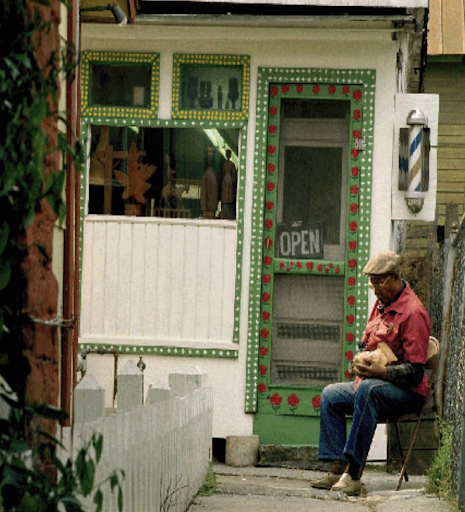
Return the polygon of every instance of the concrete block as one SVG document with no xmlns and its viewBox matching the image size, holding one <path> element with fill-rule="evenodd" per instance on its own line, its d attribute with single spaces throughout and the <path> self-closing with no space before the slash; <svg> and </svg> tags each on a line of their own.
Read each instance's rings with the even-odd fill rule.
<svg viewBox="0 0 465 512">
<path fill-rule="evenodd" d="M 254 465 L 258 463 L 259 435 L 251 435 L 249 436 L 228 436 L 226 439 L 226 446 L 225 461 L 226 465 L 236 467 L 241 467 Z"/>
<path fill-rule="evenodd" d="M 130 359 L 118 372 L 117 406 L 119 410 L 129 411 L 133 409 L 137 406 L 143 404 L 143 374 L 134 362 Z"/>
<path fill-rule="evenodd" d="M 105 416 L 105 391 L 91 374 L 86 374 L 77 385 L 74 392 L 74 418 L 75 422 L 88 422 L 96 420 Z"/>
</svg>

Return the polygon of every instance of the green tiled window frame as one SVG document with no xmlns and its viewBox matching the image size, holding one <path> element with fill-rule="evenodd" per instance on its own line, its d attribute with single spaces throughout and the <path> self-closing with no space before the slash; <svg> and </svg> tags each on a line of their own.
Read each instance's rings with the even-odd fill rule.
<svg viewBox="0 0 465 512">
<path fill-rule="evenodd" d="M 116 52 L 94 51 L 83 51 L 81 59 L 81 116 L 99 116 L 108 117 L 108 116 L 120 118 L 128 117 L 147 120 L 158 115 L 160 71 L 160 63 L 159 54 L 153 53 L 132 53 Z M 91 79 L 91 72 L 92 64 L 118 64 L 127 65 L 128 67 L 143 64 L 149 64 L 151 68 L 150 91 L 150 108 L 117 106 L 105 106 L 91 105 L 90 101 Z"/>
<path fill-rule="evenodd" d="M 343 343 L 342 380 L 351 378 L 347 373 L 348 364 L 354 353 L 356 341 L 361 338 L 365 325 L 368 302 L 366 280 L 361 272 L 369 257 L 370 234 L 371 180 L 372 174 L 375 85 L 375 71 L 363 69 L 258 68 L 257 88 L 254 188 L 253 192 L 251 265 L 248 322 L 245 412 L 256 412 L 260 399 L 262 412 L 281 414 L 301 414 L 318 416 L 319 412 L 319 389 L 305 388 L 296 397 L 295 386 L 272 386 L 280 389 L 268 391 L 271 339 L 273 272 L 313 274 L 335 273 L 344 276 L 345 316 Z M 279 112 L 281 101 L 283 97 L 350 100 L 351 106 L 351 117 L 348 176 L 348 196 L 346 230 L 346 261 L 305 260 L 305 264 L 298 260 L 274 259 L 274 227 L 269 221 L 274 217 L 272 213 L 276 200 L 276 192 L 279 150 Z M 366 146 L 363 152 L 355 150 L 355 139 L 361 136 L 365 138 Z"/>
<path fill-rule="evenodd" d="M 172 104 L 172 119 L 188 119 L 201 120 L 205 119 L 214 120 L 231 120 L 236 121 L 248 119 L 250 86 L 250 57 L 237 55 L 205 54 L 175 54 L 173 58 Z M 186 64 L 200 67 L 205 66 L 242 66 L 242 72 L 241 103 L 241 107 L 238 111 L 226 110 L 198 109 L 181 109 L 181 67 Z"/>
<path fill-rule="evenodd" d="M 246 175 L 247 123 L 240 121 L 216 121 L 212 120 L 198 121 L 190 121 L 188 127 L 185 121 L 179 120 L 163 120 L 155 118 L 144 119 L 128 116 L 123 118 L 95 116 L 82 116 L 80 138 L 84 148 L 89 135 L 89 130 L 92 125 L 102 125 L 116 127 L 139 126 L 144 128 L 235 128 L 239 130 L 239 153 L 237 203 L 237 231 L 235 287 L 233 337 L 232 342 L 238 345 L 240 340 L 240 321 L 241 299 L 243 252 L 245 187 Z M 187 347 L 176 347 L 168 345 L 116 345 L 112 346 L 123 353 L 143 355 L 144 354 L 154 354 L 172 356 L 210 357 L 223 358 L 238 358 L 238 349 L 217 349 L 204 347 L 200 344 Z M 85 170 L 79 175 L 81 192 L 80 201 L 80 218 L 79 261 L 79 288 L 81 292 L 82 280 L 82 269 L 83 239 L 87 189 L 87 174 Z M 80 344 L 81 348 L 89 346 L 93 348 L 103 347 L 108 348 L 108 344 Z"/>
</svg>

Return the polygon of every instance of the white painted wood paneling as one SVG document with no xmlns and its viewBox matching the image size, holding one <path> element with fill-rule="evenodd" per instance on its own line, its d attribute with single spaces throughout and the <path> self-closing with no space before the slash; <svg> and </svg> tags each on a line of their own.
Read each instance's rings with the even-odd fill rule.
<svg viewBox="0 0 465 512">
<path fill-rule="evenodd" d="M 146 250 L 145 267 L 145 276 L 151 276 L 146 278 L 147 284 L 144 288 L 144 311 L 143 336 L 148 336 L 155 331 L 156 321 L 156 308 L 157 298 L 158 278 L 157 274 L 158 256 L 158 249 L 159 225 L 151 223 L 146 225 L 146 237 L 145 246 Z"/>
<path fill-rule="evenodd" d="M 223 260 L 224 280 L 224 290 L 234 289 L 235 285 L 236 271 L 236 250 L 237 238 L 236 231 L 231 230 L 226 233 L 224 248 Z M 234 327 L 234 320 L 233 315 L 226 314 L 229 311 L 234 311 L 234 306 L 235 294 L 228 294 L 222 304 L 222 313 L 221 338 L 223 339 L 227 336 L 229 332 L 232 332 Z"/>
<path fill-rule="evenodd" d="M 92 257 L 89 257 L 86 265 L 82 267 L 81 278 L 82 281 L 81 286 L 81 304 L 91 304 L 91 297 L 92 289 L 91 285 L 92 281 Z M 93 224 L 88 224 L 86 227 L 86 235 L 83 241 L 83 254 L 90 254 L 92 246 L 93 234 Z M 90 315 L 81 313 L 79 325 L 80 331 L 87 333 L 91 332 L 90 321 Z M 87 309 L 90 310 L 91 306 Z"/>
<path fill-rule="evenodd" d="M 118 282 L 117 311 L 116 333 L 108 333 L 111 334 L 119 334 L 127 336 L 129 334 L 130 316 L 130 312 L 131 306 L 130 302 L 131 280 L 131 272 L 132 250 L 131 244 L 132 238 L 132 226 L 128 223 L 122 223 L 120 226 L 120 235 L 116 249 L 118 256 L 118 266 L 114 269 L 115 277 Z M 101 275 L 95 275 L 94 279 L 101 279 Z M 84 254 L 84 266 L 85 262 L 86 254 Z M 93 316 L 93 310 L 89 313 Z"/>
<path fill-rule="evenodd" d="M 210 289 L 209 285 L 210 275 L 211 236 L 211 228 L 207 226 L 205 227 L 200 227 L 198 233 L 197 260 L 197 312 L 195 326 L 195 337 L 202 339 L 209 339 L 209 330 L 210 308 L 203 307 L 204 304 L 208 304 L 210 300 Z"/>
<path fill-rule="evenodd" d="M 104 284 L 105 286 L 104 321 L 103 332 L 107 332 L 114 335 L 117 331 L 118 297 L 118 248 L 120 232 L 120 226 L 115 223 L 111 223 L 106 226 L 106 247 L 104 255 L 101 256 L 105 258 Z"/>
<path fill-rule="evenodd" d="M 171 267 L 170 263 L 171 253 L 171 247 L 172 225 L 162 225 L 160 229 L 158 252 L 158 266 L 156 271 L 158 279 L 156 311 L 156 332 L 162 337 L 167 338 L 169 329 L 169 307 L 170 303 L 169 299 L 170 291 L 170 274 Z"/>
<path fill-rule="evenodd" d="M 144 315 L 142 313 L 144 309 L 143 305 L 144 301 L 144 290 L 146 285 L 145 276 L 145 258 L 146 250 L 145 246 L 146 236 L 146 227 L 143 223 L 136 226 L 132 225 L 132 255 L 131 278 L 131 295 L 130 300 L 131 308 L 130 331 L 130 335 L 137 336 L 141 336 L 143 332 Z"/>
<path fill-rule="evenodd" d="M 104 224 L 96 224 L 94 228 L 93 244 L 91 248 L 92 262 L 92 280 L 91 303 L 93 314 L 90 322 L 92 331 L 98 334 L 103 334 L 104 318 L 105 290 L 105 286 L 104 281 L 101 276 L 103 276 L 105 271 L 105 265 L 106 229 Z"/>
<path fill-rule="evenodd" d="M 102 216 L 89 216 L 85 221 L 82 287 L 81 338 L 86 342 L 147 345 L 196 345 L 204 343 L 231 343 L 233 338 L 234 316 L 236 241 L 236 225 L 229 222 L 169 222 L 165 220 Z"/>
<path fill-rule="evenodd" d="M 184 288 L 184 258 L 186 254 L 185 247 L 185 226 L 181 225 L 177 226 L 172 226 L 170 268 L 169 296 L 170 296 L 169 337 L 179 338 L 181 334 L 182 330 L 183 300 L 176 291 L 180 291 L 182 295 Z"/>
<path fill-rule="evenodd" d="M 197 274 L 197 257 L 190 251 L 188 251 L 188 255 L 184 260 L 184 278 L 185 276 L 183 295 L 183 305 L 182 332 L 181 337 L 188 337 L 192 332 L 197 320 L 198 297 L 197 290 L 198 283 Z M 186 229 L 186 247 L 197 248 L 198 244 L 198 230 L 190 229 Z"/>
</svg>

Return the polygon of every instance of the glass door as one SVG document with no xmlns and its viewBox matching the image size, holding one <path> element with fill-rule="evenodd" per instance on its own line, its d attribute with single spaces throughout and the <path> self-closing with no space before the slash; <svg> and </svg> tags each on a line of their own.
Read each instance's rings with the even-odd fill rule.
<svg viewBox="0 0 465 512">
<path fill-rule="evenodd" d="M 353 220 L 353 196 L 355 179 L 354 160 L 359 155 L 352 149 L 355 140 L 353 103 L 341 93 L 337 99 L 329 86 L 328 94 L 315 97 L 316 88 L 309 85 L 303 87 L 295 86 L 297 94 L 291 95 L 291 86 L 270 87 L 270 115 L 268 120 L 267 173 L 265 208 L 265 226 L 261 305 L 259 384 L 258 407 L 254 422 L 254 429 L 263 444 L 317 444 L 319 427 L 319 410 L 321 389 L 327 384 L 351 377 L 346 373 L 348 361 L 351 357 L 347 348 L 347 340 L 353 341 L 353 334 L 348 332 L 348 323 L 353 321 L 348 312 L 353 306 L 352 297 L 348 304 L 348 277 L 354 274 L 348 263 L 353 234 L 348 227 Z"/>
<path fill-rule="evenodd" d="M 344 260 L 347 184 L 349 113 L 349 102 L 336 101 L 283 100 L 280 128 L 280 142 L 276 218 L 276 227 L 285 226 L 293 240 L 294 245 L 305 244 L 304 234 L 314 226 L 320 226 L 319 241 L 321 245 L 321 260 L 340 261 Z M 314 275 L 280 273 L 281 265 L 274 276 L 273 299 L 271 363 L 270 385 L 322 386 L 339 380 L 342 354 L 342 337 L 344 313 L 344 280 L 342 275 L 331 272 Z M 318 267 L 318 261 L 308 258 L 300 250 L 298 264 L 305 268 L 312 265 Z M 280 241 L 278 236 L 276 256 L 280 256 Z M 285 252 L 288 246 L 284 240 L 282 244 Z"/>
</svg>

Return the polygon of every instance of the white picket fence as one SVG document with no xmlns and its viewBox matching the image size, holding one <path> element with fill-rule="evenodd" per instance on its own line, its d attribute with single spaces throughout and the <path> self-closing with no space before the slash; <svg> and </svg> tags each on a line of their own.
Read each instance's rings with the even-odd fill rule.
<svg viewBox="0 0 465 512">
<path fill-rule="evenodd" d="M 104 437 L 102 457 L 97 468 L 96 483 L 103 481 L 115 469 L 124 471 L 123 500 L 125 512 L 185 512 L 205 480 L 211 461 L 212 419 L 212 395 L 211 388 L 202 384 L 200 376 L 194 379 L 187 375 L 182 386 L 173 385 L 170 392 L 164 390 L 156 396 L 158 390 L 151 389 L 153 404 L 135 405 L 130 411 L 118 410 L 106 416 L 93 421 L 76 423 L 71 427 L 64 428 L 62 432 L 63 443 L 67 449 L 60 454 L 65 460 L 71 452 L 75 458 L 79 449 L 91 438 L 93 433 L 102 433 Z M 103 511 L 113 512 L 118 510 L 117 493 L 112 493 L 108 481 L 102 489 L 104 496 Z M 86 505 L 87 510 L 95 510 L 91 496 Z M 178 384 L 185 377 L 175 373 Z"/>
</svg>

